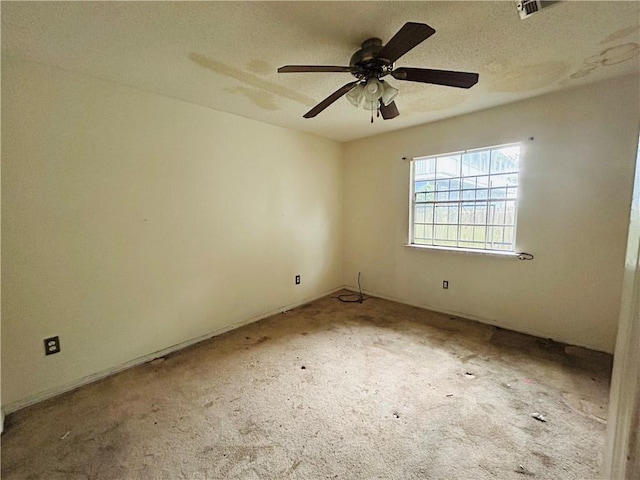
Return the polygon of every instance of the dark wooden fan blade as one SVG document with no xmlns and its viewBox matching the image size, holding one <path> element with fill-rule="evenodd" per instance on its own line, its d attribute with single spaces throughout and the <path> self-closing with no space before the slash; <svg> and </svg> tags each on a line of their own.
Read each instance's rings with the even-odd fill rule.
<svg viewBox="0 0 640 480">
<path fill-rule="evenodd" d="M 380 112 L 384 120 L 392 119 L 398 116 L 399 112 L 395 103 L 396 102 L 391 102 L 389 105 L 385 106 L 380 99 Z"/>
<path fill-rule="evenodd" d="M 435 30 L 426 24 L 421 23 L 407 22 L 389 41 L 378 54 L 377 58 L 385 59 L 393 63 L 403 55 L 429 37 L 435 33 Z"/>
<path fill-rule="evenodd" d="M 311 72 L 309 73 L 322 72 L 351 72 L 351 68 L 342 66 L 325 66 L 303 65 L 289 65 L 278 68 L 278 73 L 304 73 Z"/>
<path fill-rule="evenodd" d="M 434 84 L 462 88 L 470 88 L 478 82 L 479 76 L 477 73 L 464 72 L 440 70 L 413 68 L 399 68 L 390 73 L 395 79 L 416 82 Z"/>
<path fill-rule="evenodd" d="M 341 97 L 347 93 L 356 86 L 360 82 L 357 79 L 356 81 L 348 83 L 337 90 L 313 108 L 302 117 L 307 118 L 311 118 L 317 115 Z"/>
</svg>

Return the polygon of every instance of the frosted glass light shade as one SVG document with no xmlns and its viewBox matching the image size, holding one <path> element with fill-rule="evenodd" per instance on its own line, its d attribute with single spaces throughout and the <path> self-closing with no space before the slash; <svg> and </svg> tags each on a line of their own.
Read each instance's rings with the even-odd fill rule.
<svg viewBox="0 0 640 480">
<path fill-rule="evenodd" d="M 363 102 L 362 107 L 365 110 L 371 111 L 375 111 L 377 110 L 379 106 L 379 100 L 369 101 L 365 99 Z"/>
<path fill-rule="evenodd" d="M 363 94 L 364 88 L 362 84 L 359 84 L 356 86 L 346 94 L 347 99 L 352 105 L 356 107 L 360 107 L 362 103 L 363 99 Z"/>
<path fill-rule="evenodd" d="M 381 98 L 382 103 L 387 107 L 395 99 L 399 92 L 398 90 L 387 83 L 382 81 L 383 88 L 383 92 Z"/>
<path fill-rule="evenodd" d="M 376 77 L 368 79 L 364 88 L 364 97 L 365 101 L 371 102 L 379 100 L 383 94 L 383 88 L 382 84 Z"/>
</svg>

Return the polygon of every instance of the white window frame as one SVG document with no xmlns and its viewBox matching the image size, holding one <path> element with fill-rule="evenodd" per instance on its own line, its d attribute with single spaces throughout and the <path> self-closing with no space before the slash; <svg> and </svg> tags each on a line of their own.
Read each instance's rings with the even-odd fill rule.
<svg viewBox="0 0 640 480">
<path fill-rule="evenodd" d="M 407 247 L 432 250 L 442 250 L 463 253 L 470 253 L 492 255 L 507 257 L 518 257 L 520 254 L 516 252 L 517 231 L 520 190 L 520 173 L 522 169 L 522 159 L 523 147 L 521 142 L 514 142 L 505 144 L 469 149 L 469 150 L 449 152 L 431 155 L 422 156 L 411 158 L 410 167 L 409 227 Z M 461 156 L 467 153 L 496 150 L 507 147 L 512 147 L 517 145 L 520 150 L 520 155 L 518 167 L 518 174 L 517 193 L 515 201 L 515 208 L 513 224 L 513 235 L 512 250 L 483 248 L 473 248 L 465 246 L 446 246 L 415 243 L 414 230 L 415 224 L 414 220 L 415 208 L 415 161 L 441 157 L 459 155 Z M 460 219 L 458 216 L 458 229 L 460 226 Z M 480 225 L 488 226 L 486 222 Z M 451 178 L 462 178 L 460 176 Z"/>
</svg>

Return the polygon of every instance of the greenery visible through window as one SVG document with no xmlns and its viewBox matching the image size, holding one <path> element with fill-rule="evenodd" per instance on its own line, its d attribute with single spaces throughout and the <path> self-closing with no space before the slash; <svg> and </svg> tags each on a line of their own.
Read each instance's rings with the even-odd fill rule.
<svg viewBox="0 0 640 480">
<path fill-rule="evenodd" d="M 412 159 L 411 244 L 485 250 L 514 251 L 515 245 L 520 144 L 512 144 L 488 148 Z"/>
</svg>

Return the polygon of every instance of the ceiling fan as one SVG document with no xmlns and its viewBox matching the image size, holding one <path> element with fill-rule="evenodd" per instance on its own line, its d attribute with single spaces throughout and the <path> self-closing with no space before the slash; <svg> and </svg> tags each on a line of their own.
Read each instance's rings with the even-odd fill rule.
<svg viewBox="0 0 640 480">
<path fill-rule="evenodd" d="M 402 67 L 394 69 L 394 62 L 406 53 L 435 33 L 434 29 L 423 23 L 408 22 L 383 46 L 380 38 L 371 38 L 364 41 L 361 48 L 352 56 L 348 66 L 287 65 L 279 68 L 277 73 L 338 72 L 351 73 L 357 79 L 341 87 L 318 104 L 305 114 L 304 118 L 313 118 L 344 95 L 355 106 L 371 111 L 371 123 L 374 110 L 386 120 L 397 117 L 399 113 L 394 100 L 399 91 L 381 79 L 389 74 L 397 80 L 441 85 L 462 88 L 470 88 L 478 82 L 479 75 L 475 73 L 417 68 Z"/>
</svg>

